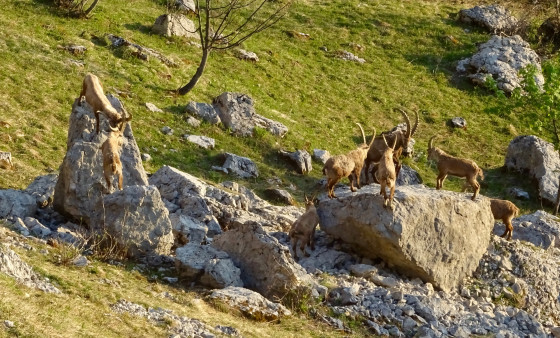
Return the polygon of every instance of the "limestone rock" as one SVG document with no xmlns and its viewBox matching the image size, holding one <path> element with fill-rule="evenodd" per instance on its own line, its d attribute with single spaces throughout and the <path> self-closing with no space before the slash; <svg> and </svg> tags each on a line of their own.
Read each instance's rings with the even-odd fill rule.
<svg viewBox="0 0 560 338">
<path fill-rule="evenodd" d="M 41 207 L 45 207 L 53 201 L 54 197 L 54 192 L 58 176 L 57 174 L 47 174 L 49 175 L 38 176 L 25 190 L 25 192 L 35 197 L 37 202 L 37 206 Z"/>
<path fill-rule="evenodd" d="M 269 235 L 257 223 L 250 221 L 238 222 L 234 221 L 231 229 L 214 238 L 212 246 L 227 253 L 241 270 L 241 277 L 245 287 L 258 292 L 269 299 L 280 299 L 290 293 L 301 288 L 309 290 L 314 283 L 310 276 L 297 264 L 293 261 L 288 248 L 279 243 L 277 239 Z"/>
<path fill-rule="evenodd" d="M 204 103 L 198 103 L 191 101 L 186 107 L 186 112 L 192 115 L 198 116 L 207 122 L 211 124 L 217 124 L 221 123 L 220 117 L 214 106 Z"/>
<path fill-rule="evenodd" d="M 184 137 L 183 138 L 190 142 L 195 144 L 205 149 L 213 149 L 215 146 L 215 140 L 212 138 L 204 136 L 194 135 L 190 135 L 186 134 L 182 136 Z"/>
<path fill-rule="evenodd" d="M 196 6 L 194 0 L 176 0 L 175 3 L 179 10 L 186 12 L 196 12 Z"/>
<path fill-rule="evenodd" d="M 17 217 L 22 218 L 30 216 L 34 216 L 37 209 L 36 199 L 31 195 L 25 192 L 11 189 L 5 190 L 0 190 L 0 219 L 13 218 Z"/>
<path fill-rule="evenodd" d="M 145 105 L 147 109 L 151 112 L 155 112 L 162 113 L 163 111 L 154 104 L 149 102 L 146 102 Z"/>
<path fill-rule="evenodd" d="M 182 246 L 188 243 L 201 244 L 205 241 L 208 230 L 207 226 L 203 223 L 189 216 L 178 213 L 174 213 L 170 215 L 170 220 L 172 225 L 175 242 L 177 247 Z"/>
<path fill-rule="evenodd" d="M 211 246 L 207 246 L 194 244 L 189 244 L 177 249 L 175 261 L 177 271 L 181 280 L 185 282 L 187 287 L 191 283 L 195 283 L 212 288 L 222 288 L 230 286 L 235 286 L 242 287 L 243 283 L 240 277 L 240 270 L 233 263 L 226 252 L 217 250 Z"/>
<path fill-rule="evenodd" d="M 182 14 L 176 13 L 171 13 L 159 16 L 154 23 L 152 27 L 152 31 L 158 34 L 166 36 L 183 36 L 189 38 L 197 38 L 196 29 L 194 23 Z"/>
<path fill-rule="evenodd" d="M 302 174 L 308 174 L 312 169 L 312 162 L 310 154 L 305 150 L 298 150 L 294 152 L 287 152 L 280 149 L 279 153 L 284 156 L 290 159 L 295 164 L 298 169 L 298 172 Z"/>
<path fill-rule="evenodd" d="M 560 219 L 542 210 L 539 210 L 532 214 L 524 215 L 513 219 L 512 224 L 514 228 L 512 238 L 512 240 L 519 240 L 528 242 L 544 249 L 548 249 L 552 247 L 560 247 Z M 500 222 L 495 225 L 493 233 L 497 235 L 502 235 L 506 227 Z"/>
<path fill-rule="evenodd" d="M 321 162 L 321 163 L 325 164 L 327 160 L 331 157 L 331 155 L 328 151 L 319 149 L 315 149 L 314 148 L 312 157 L 316 160 Z"/>
<path fill-rule="evenodd" d="M 544 83 L 544 78 L 541 69 L 540 59 L 536 52 L 531 49 L 530 45 L 519 36 L 515 35 L 510 37 L 492 36 L 490 40 L 478 46 L 478 50 L 476 54 L 471 57 L 459 61 L 457 68 L 458 73 L 466 73 L 473 83 L 478 84 L 482 84 L 486 82 L 487 77 L 492 77 L 496 80 L 498 88 L 507 93 L 511 93 L 516 88 L 521 87 L 521 79 L 518 74 L 520 70 L 530 65 L 535 66 L 537 70 L 535 77 L 536 84 L 541 88 Z"/>
<path fill-rule="evenodd" d="M 450 120 L 451 127 L 452 126 L 456 128 L 466 128 L 467 126 L 467 122 L 464 118 L 460 117 L 455 117 Z"/>
<path fill-rule="evenodd" d="M 481 197 L 473 202 L 464 194 L 427 189 L 418 185 L 397 187 L 394 200 L 396 206 L 393 211 L 383 207 L 382 198 L 379 194 L 379 184 L 363 187 L 356 193 L 339 193 L 339 199 L 321 200 L 318 207 L 321 229 L 332 236 L 353 245 L 354 250 L 366 257 L 379 257 L 406 275 L 420 278 L 435 285 L 444 290 L 449 290 L 459 284 L 464 277 L 472 273 L 487 247 L 490 239 L 490 232 L 494 224 L 488 199 Z"/>
<path fill-rule="evenodd" d="M 493 4 L 495 5 L 482 6 L 478 6 L 468 9 L 464 9 L 459 12 L 459 20 L 468 23 L 473 23 L 485 28 L 493 34 L 504 33 L 511 35 L 516 29 L 519 21 L 513 16 L 512 16 L 508 10 L 501 6 Z"/>
<path fill-rule="evenodd" d="M 560 170 L 560 156 L 552 144 L 532 135 L 526 135 L 517 137 L 511 141 L 508 147 L 505 159 L 505 165 L 508 169 L 523 172 L 527 172 L 530 176 L 538 181 L 539 193 L 540 197 L 550 203 L 555 203 L 558 186 L 558 173 Z"/>
<path fill-rule="evenodd" d="M 269 199 L 285 204 L 290 205 L 294 205 L 295 201 L 292 195 L 288 192 L 286 190 L 274 188 L 269 188 L 265 190 L 265 193 Z"/>
<path fill-rule="evenodd" d="M 104 229 L 119 246 L 124 249 L 129 257 L 138 258 L 169 254 L 173 243 L 172 227 L 168 216 L 168 212 L 163 203 L 158 189 L 154 186 L 126 186 L 123 190 L 105 196 L 102 201 L 103 205 L 98 206 L 100 210 L 104 210 L 104 214 L 99 214 L 92 226 L 97 229 Z"/>
<path fill-rule="evenodd" d="M 259 172 L 257 167 L 255 163 L 250 159 L 246 157 L 239 156 L 231 153 L 223 153 L 224 163 L 221 168 L 227 169 L 228 173 L 237 175 L 243 178 L 250 178 L 259 176 Z"/>
<path fill-rule="evenodd" d="M 257 62 L 259 61 L 259 59 L 256 53 L 244 50 L 245 49 L 239 49 L 236 51 L 236 55 L 239 59 L 248 61 Z"/>
<path fill-rule="evenodd" d="M 12 277 L 18 282 L 28 287 L 35 288 L 48 293 L 61 293 L 58 289 L 50 283 L 46 281 L 33 271 L 32 267 L 26 263 L 13 251 L 0 245 L 0 273 L 2 273 Z"/>
<path fill-rule="evenodd" d="M 280 319 L 282 317 L 291 315 L 290 311 L 282 305 L 278 303 L 274 303 L 268 300 L 256 292 L 240 287 L 231 286 L 220 290 L 214 290 L 208 298 L 218 300 L 240 311 L 251 318 L 258 321 L 272 321 Z"/>
<path fill-rule="evenodd" d="M 253 100 L 247 95 L 238 93 L 225 92 L 214 99 L 214 107 L 220 116 L 221 120 L 225 127 L 231 130 L 236 136 L 252 136 L 255 127 L 259 127 L 268 130 L 272 135 L 283 136 L 288 132 L 288 128 L 282 124 L 262 116 L 256 113 Z"/>
<path fill-rule="evenodd" d="M 402 166 L 396 181 L 397 182 L 397 186 L 421 184 L 423 182 L 420 176 L 417 171 L 406 165 L 402 165 Z"/>
</svg>

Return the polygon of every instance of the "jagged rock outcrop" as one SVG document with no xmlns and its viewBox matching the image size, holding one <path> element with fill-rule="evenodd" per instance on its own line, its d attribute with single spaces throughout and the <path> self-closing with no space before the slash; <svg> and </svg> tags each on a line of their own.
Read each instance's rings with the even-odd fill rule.
<svg viewBox="0 0 560 338">
<path fill-rule="evenodd" d="M 67 152 L 60 167 L 60 170 L 54 193 L 54 207 L 56 211 L 81 223 L 89 226 L 91 219 L 98 218 L 101 211 L 97 207 L 101 199 L 106 192 L 106 185 L 103 173 L 101 146 L 107 137 L 103 131 L 108 129 L 108 121 L 100 114 L 100 134 L 95 133 L 95 118 L 90 106 L 84 101 L 80 107 L 75 101 L 70 116 L 67 145 Z M 134 138 L 130 124 L 127 124 L 124 130 L 123 144 L 120 157 L 123 168 L 123 186 L 147 185 L 147 176 L 143 168 L 139 149 Z M 109 94 L 108 99 L 117 111 L 122 111 L 122 103 Z"/>
<path fill-rule="evenodd" d="M 184 15 L 179 13 L 171 13 L 167 14 L 164 14 L 158 17 L 155 21 L 152 27 L 152 31 L 158 34 L 165 36 L 183 36 L 189 38 L 197 38 L 198 36 L 194 22 L 189 19 Z"/>
<path fill-rule="evenodd" d="M 47 175 L 39 176 L 31 183 L 28 186 L 24 191 L 29 194 L 35 197 L 39 207 L 45 207 L 53 202 L 54 196 L 54 192 L 56 183 L 58 179 L 58 174 L 49 174 Z"/>
<path fill-rule="evenodd" d="M 396 207 L 393 211 L 383 207 L 382 198 L 379 194 L 379 184 L 363 187 L 354 194 L 337 192 L 340 198 L 320 201 L 318 208 L 321 229 L 332 236 L 353 245 L 354 250 L 368 258 L 380 257 L 405 275 L 418 277 L 437 286 L 444 290 L 449 290 L 459 284 L 464 277 L 472 273 L 487 247 L 494 224 L 488 199 L 481 197 L 473 202 L 464 195 L 446 191 L 437 191 L 418 185 L 397 187 L 394 199 Z"/>
<path fill-rule="evenodd" d="M 485 28 L 493 34 L 504 33 L 510 35 L 517 29 L 518 21 L 507 9 L 494 3 L 493 5 L 483 6 L 476 6 L 472 8 L 460 10 L 459 15 L 459 20 L 466 23 L 473 23 Z"/>
<path fill-rule="evenodd" d="M 253 136 L 255 126 L 261 128 L 268 130 L 271 134 L 283 137 L 288 132 L 288 128 L 281 123 L 267 118 L 256 113 L 253 100 L 248 95 L 239 93 L 225 92 L 214 99 L 212 105 L 203 103 L 190 102 L 187 106 L 186 111 L 191 114 L 198 116 L 211 124 L 223 123 L 224 126 L 232 131 L 236 136 Z"/>
<path fill-rule="evenodd" d="M 240 311 L 251 318 L 260 321 L 272 321 L 277 320 L 284 316 L 288 316 L 292 314 L 287 308 L 280 304 L 269 301 L 258 293 L 241 287 L 235 287 L 231 286 L 223 289 L 213 291 L 209 298 L 211 299 L 218 300 Z"/>
<path fill-rule="evenodd" d="M 312 169 L 312 162 L 311 155 L 305 150 L 297 150 L 294 152 L 289 152 L 281 150 L 280 149 L 279 154 L 284 156 L 291 160 L 294 165 L 298 168 L 298 172 L 302 174 L 308 174 Z"/>
<path fill-rule="evenodd" d="M 46 281 L 33 271 L 32 267 L 23 261 L 15 252 L 10 249 L 0 245 L 0 273 L 2 273 L 12 277 L 18 282 L 28 287 L 35 288 L 50 293 L 60 293 L 60 291 L 48 281 Z"/>
<path fill-rule="evenodd" d="M 543 249 L 556 248 L 560 247 L 560 219 L 542 210 L 539 210 L 534 213 L 518 217 L 512 220 L 512 224 L 514 228 L 512 238 L 512 240 L 518 240 L 528 242 Z M 494 230 L 494 234 L 501 235 L 504 233 L 505 227 L 501 222 L 495 225 Z"/>
<path fill-rule="evenodd" d="M 223 288 L 232 286 L 237 287 L 242 287 L 243 283 L 240 277 L 240 269 L 236 267 L 230 258 L 227 253 L 218 250 L 208 245 L 188 244 L 176 250 L 175 266 L 180 278 L 185 285 L 189 286 L 194 283 L 212 288 Z"/>
<path fill-rule="evenodd" d="M 558 189 L 558 173 L 560 170 L 560 157 L 553 144 L 552 144 L 532 135 L 519 136 L 512 140 L 508 146 L 505 161 L 505 167 L 511 170 L 527 173 L 538 182 L 539 196 L 546 201 L 550 203 L 555 203 Z"/>
<path fill-rule="evenodd" d="M 30 194 L 22 191 L 10 189 L 0 190 L 0 219 L 14 218 L 16 217 L 23 218 L 34 215 L 36 211 L 37 207 L 36 198 Z"/>
<path fill-rule="evenodd" d="M 154 186 L 126 186 L 123 190 L 104 196 L 97 208 L 104 211 L 95 218 L 90 226 L 101 233 L 105 231 L 109 234 L 111 239 L 117 243 L 126 252 L 127 256 L 133 258 L 152 257 L 169 254 L 174 241 L 171 224 L 168 216 L 168 212 L 162 200 L 158 189 Z"/>
<path fill-rule="evenodd" d="M 471 57 L 459 61 L 456 69 L 460 73 L 465 74 L 475 84 L 484 84 L 488 77 L 493 77 L 496 82 L 498 88 L 507 93 L 511 93 L 516 88 L 521 87 L 521 83 L 522 79 L 519 75 L 519 71 L 529 66 L 533 66 L 536 68 L 535 81 L 540 88 L 544 83 L 539 56 L 520 36 L 516 35 L 508 37 L 494 35 L 488 42 L 478 45 L 478 51 Z"/>
<path fill-rule="evenodd" d="M 300 289 L 310 290 L 315 283 L 302 267 L 294 262 L 287 247 L 279 243 L 277 239 L 266 233 L 259 224 L 251 220 L 241 219 L 232 220 L 231 229 L 214 238 L 212 246 L 227 253 L 241 271 L 241 277 L 245 287 L 258 292 L 267 298 L 273 300 L 281 298 Z"/>
</svg>

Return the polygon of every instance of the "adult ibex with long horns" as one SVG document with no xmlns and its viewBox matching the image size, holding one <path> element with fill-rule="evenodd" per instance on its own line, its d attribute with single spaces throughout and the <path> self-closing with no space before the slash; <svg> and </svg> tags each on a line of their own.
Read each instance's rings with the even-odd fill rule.
<svg viewBox="0 0 560 338">
<path fill-rule="evenodd" d="M 395 143 L 393 155 L 401 155 L 407 156 L 411 155 L 406 150 L 408 147 L 409 141 L 416 131 L 418 126 L 419 120 L 418 114 L 415 111 L 415 122 L 414 126 L 411 126 L 410 118 L 404 110 L 400 108 L 395 108 L 401 113 L 406 123 L 407 129 L 403 132 L 400 128 L 396 128 L 391 131 L 385 132 L 375 138 L 371 143 L 364 164 L 366 179 L 365 178 L 366 183 L 369 183 L 369 171 L 371 165 L 380 162 L 383 155 L 387 147 L 387 143 L 391 144 Z M 394 161 L 397 177 L 401 166 L 398 156 L 394 156 L 393 161 Z M 376 167 L 374 167 L 372 175 L 375 180 L 375 175 Z M 382 136 L 384 136 L 387 142 L 385 142 Z"/>
<path fill-rule="evenodd" d="M 436 189 L 441 189 L 444 181 L 448 174 L 459 177 L 465 177 L 466 181 L 463 190 L 464 192 L 469 184 L 474 189 L 474 193 L 471 199 L 474 201 L 480 189 L 480 185 L 477 181 L 477 177 L 480 176 L 483 181 L 484 175 L 482 170 L 473 160 L 455 157 L 446 153 L 442 150 L 433 146 L 433 141 L 436 136 L 430 138 L 428 146 L 428 159 L 437 162 L 438 174 L 436 184 Z"/>
</svg>

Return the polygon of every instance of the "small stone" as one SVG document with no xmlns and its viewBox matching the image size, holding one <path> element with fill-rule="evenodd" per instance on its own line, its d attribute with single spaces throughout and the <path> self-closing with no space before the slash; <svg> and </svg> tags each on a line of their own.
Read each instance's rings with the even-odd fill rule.
<svg viewBox="0 0 560 338">
<path fill-rule="evenodd" d="M 451 127 L 452 126 L 455 128 L 466 128 L 467 126 L 467 122 L 464 118 L 460 117 L 455 117 L 450 120 Z"/>
<path fill-rule="evenodd" d="M 148 103 L 145 103 L 146 108 L 151 112 L 155 112 L 162 113 L 163 111 L 152 103 L 146 102 Z"/>
<path fill-rule="evenodd" d="M 85 257 L 81 255 L 80 255 L 75 258 L 74 258 L 72 262 L 75 266 L 80 267 L 84 267 L 88 265 L 89 263 L 88 259 Z"/>
<path fill-rule="evenodd" d="M 5 319 L 4 324 L 7 328 L 14 328 L 15 326 L 14 322 L 12 321 L 6 320 Z"/>
<path fill-rule="evenodd" d="M 200 126 L 201 122 L 201 121 L 197 119 L 192 116 L 188 115 L 185 115 L 184 120 L 185 118 L 186 123 L 192 127 L 197 128 Z"/>
<path fill-rule="evenodd" d="M 148 162 L 149 161 L 152 159 L 151 155 L 150 155 L 147 153 L 142 153 L 141 155 L 142 161 Z"/>
<path fill-rule="evenodd" d="M 173 135 L 173 129 L 168 126 L 164 126 L 161 130 L 162 133 L 166 135 Z"/>
<path fill-rule="evenodd" d="M 166 282 L 170 284 L 174 284 L 178 282 L 178 278 L 174 277 L 170 277 L 166 276 L 167 277 L 163 277 L 162 280 L 164 280 Z"/>
</svg>

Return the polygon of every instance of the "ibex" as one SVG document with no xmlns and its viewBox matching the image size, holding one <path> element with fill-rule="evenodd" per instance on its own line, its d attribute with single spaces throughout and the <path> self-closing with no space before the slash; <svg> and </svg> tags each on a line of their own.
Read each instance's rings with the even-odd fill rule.
<svg viewBox="0 0 560 338">
<path fill-rule="evenodd" d="M 96 119 L 96 132 L 99 133 L 99 112 L 105 115 L 109 121 L 111 127 L 117 127 L 122 130 L 122 124 L 131 119 L 126 116 L 127 115 L 126 111 L 123 111 L 123 116 L 113 107 L 105 95 L 101 84 L 97 76 L 89 73 L 84 77 L 81 93 L 77 100 L 80 105 L 81 99 L 84 96 L 86 101 L 92 108 Z"/>
<path fill-rule="evenodd" d="M 474 190 L 474 193 L 471 199 L 474 201 L 480 189 L 480 184 L 476 181 L 479 175 L 483 181 L 484 177 L 483 172 L 473 160 L 460 158 L 449 155 L 439 148 L 433 146 L 433 141 L 436 136 L 434 136 L 429 140 L 428 149 L 428 159 L 437 162 L 438 174 L 436 184 L 436 189 L 441 189 L 444 181 L 448 174 L 459 177 L 465 177 L 466 180 L 463 191 L 467 188 L 467 184 L 471 185 Z"/>
<path fill-rule="evenodd" d="M 418 126 L 419 120 L 418 114 L 415 112 L 416 117 L 414 126 L 411 128 L 410 119 L 404 110 L 400 108 L 397 108 L 402 115 L 407 125 L 407 129 L 404 133 L 401 129 L 396 128 L 392 131 L 382 133 L 386 138 L 387 142 L 395 144 L 394 154 L 401 154 L 408 157 L 410 154 L 405 151 L 408 147 L 410 139 L 416 131 Z M 380 162 L 386 147 L 385 142 L 380 135 L 371 142 L 364 165 L 366 177 L 366 183 L 369 183 L 369 177 L 368 173 L 372 164 Z M 393 160 L 395 160 L 396 173 L 397 175 L 401 167 L 398 156 Z M 373 178 L 375 178 L 375 168 L 373 168 L 374 172 L 372 174 Z"/>
<path fill-rule="evenodd" d="M 518 216 L 519 210 L 515 205 L 515 204 L 507 200 L 490 199 L 491 207 L 491 211 L 493 215 L 494 219 L 498 219 L 502 220 L 505 226 L 505 232 L 500 236 L 505 238 L 507 234 L 507 241 L 511 240 L 513 229 L 513 227 L 511 222 L 513 218 Z"/>
<path fill-rule="evenodd" d="M 323 168 L 323 175 L 327 175 L 327 190 L 329 198 L 336 198 L 334 191 L 334 187 L 343 177 L 349 177 L 350 184 L 352 192 L 355 192 L 354 183 L 355 182 L 358 189 L 360 188 L 360 176 L 368 150 L 371 144 L 367 144 L 365 133 L 363 129 L 359 123 L 356 123 L 359 127 L 361 131 L 364 143 L 360 145 L 357 149 L 351 151 L 347 154 L 337 155 L 332 157 L 327 160 Z M 374 128 L 372 141 L 372 143 L 376 133 Z"/>
<path fill-rule="evenodd" d="M 102 145 L 101 147 L 103 160 L 103 165 L 104 175 L 107 185 L 108 192 L 110 192 L 112 188 L 112 176 L 116 174 L 118 178 L 118 186 L 119 190 L 122 190 L 123 183 L 122 168 L 122 164 L 120 160 L 120 150 L 123 143 L 123 137 L 122 130 L 111 127 L 108 137 Z"/>
<path fill-rule="evenodd" d="M 384 196 L 384 207 L 389 206 L 392 210 L 392 201 L 394 196 L 396 181 L 396 175 L 393 155 L 396 144 L 396 139 L 394 140 L 392 148 L 389 146 L 385 137 L 385 135 L 382 135 L 386 148 L 382 155 L 381 160 L 378 165 L 377 171 L 375 173 L 375 177 L 381 186 L 380 190 L 380 194 Z M 390 188 L 390 193 L 389 197 L 387 197 L 386 188 Z"/>
<path fill-rule="evenodd" d="M 290 237 L 295 260 L 298 261 L 297 250 L 297 245 L 298 241 L 301 241 L 300 248 L 306 257 L 310 256 L 305 249 L 306 245 L 310 246 L 311 250 L 315 250 L 314 239 L 315 231 L 316 227 L 319 222 L 319 219 L 316 208 L 314 204 L 314 196 L 309 200 L 305 194 L 305 204 L 306 210 L 292 225 L 289 232 L 289 237 Z"/>
</svg>

